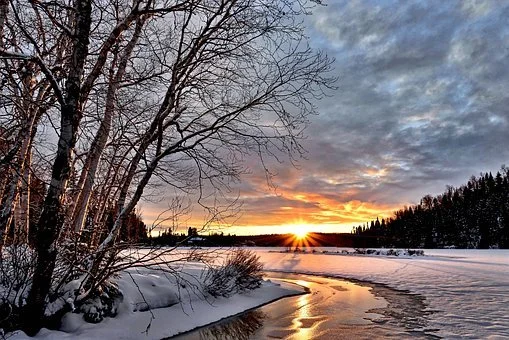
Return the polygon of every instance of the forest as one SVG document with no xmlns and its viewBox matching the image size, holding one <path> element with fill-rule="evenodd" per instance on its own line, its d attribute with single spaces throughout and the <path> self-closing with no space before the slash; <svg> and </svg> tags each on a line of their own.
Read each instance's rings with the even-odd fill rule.
<svg viewBox="0 0 509 340">
<path fill-rule="evenodd" d="M 486 249 L 491 248 L 509 248 L 509 167 L 503 166 L 494 176 L 491 172 L 471 177 L 467 183 L 458 187 L 448 186 L 445 192 L 437 196 L 425 195 L 417 205 L 405 207 L 395 212 L 394 217 L 386 219 L 372 221 L 365 225 L 361 225 L 353 228 L 352 234 L 374 237 L 379 246 L 392 247 L 447 248 L 449 247 Z"/>
</svg>

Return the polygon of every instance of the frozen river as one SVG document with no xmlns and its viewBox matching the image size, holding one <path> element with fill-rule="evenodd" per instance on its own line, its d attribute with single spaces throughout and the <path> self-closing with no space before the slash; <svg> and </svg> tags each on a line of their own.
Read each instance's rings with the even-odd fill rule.
<svg viewBox="0 0 509 340">
<path fill-rule="evenodd" d="M 340 280 L 344 278 L 380 284 L 373 287 L 373 292 L 377 291 L 377 287 L 386 287 L 388 292 L 411 292 L 408 298 L 414 299 L 418 307 L 411 309 L 393 309 L 393 320 L 402 319 L 407 325 L 413 319 L 422 320 L 420 311 L 423 307 L 426 324 L 419 326 L 419 321 L 411 327 L 427 334 L 449 339 L 509 339 L 509 250 L 423 250 L 427 256 L 409 257 L 367 256 L 344 256 L 330 254 L 344 250 L 353 251 L 353 249 L 331 248 L 315 248 L 316 254 L 308 250 L 307 254 L 284 253 L 285 248 L 254 248 L 265 266 L 266 270 L 310 274 L 327 277 L 334 276 Z M 407 306 L 407 303 L 393 303 L 393 305 Z M 380 330 L 388 324 L 380 324 Z M 421 305 L 418 298 L 423 298 Z M 321 251 L 329 251 L 323 255 Z"/>
<path fill-rule="evenodd" d="M 282 280 L 305 287 L 308 293 L 299 296 L 289 297 L 179 336 L 174 339 L 296 339 L 294 340 L 353 338 L 358 339 L 409 338 L 431 338 L 423 330 L 426 326 L 426 312 L 423 298 L 406 292 L 390 289 L 385 286 L 361 282 L 355 282 L 319 276 L 283 273 L 267 273 L 267 278 L 276 281 Z"/>
</svg>

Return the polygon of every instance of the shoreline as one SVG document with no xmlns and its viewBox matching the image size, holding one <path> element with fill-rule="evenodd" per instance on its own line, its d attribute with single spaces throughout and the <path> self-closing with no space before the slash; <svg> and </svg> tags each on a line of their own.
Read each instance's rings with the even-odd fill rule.
<svg viewBox="0 0 509 340">
<path fill-rule="evenodd" d="M 292 272 L 276 271 L 264 271 L 269 279 L 279 280 L 296 284 L 293 280 L 300 280 L 317 284 L 313 279 L 337 280 L 352 284 L 361 288 L 367 288 L 376 301 L 381 298 L 386 305 L 380 308 L 375 305 L 371 308 L 364 310 L 364 314 L 358 315 L 352 325 L 352 319 L 346 319 L 343 326 L 345 331 L 353 334 L 361 330 L 370 331 L 381 329 L 390 329 L 415 336 L 432 337 L 431 330 L 425 328 L 427 324 L 425 297 L 403 290 L 394 289 L 386 285 L 367 281 L 350 279 L 341 277 Z M 237 314 L 175 336 L 167 339 L 185 339 L 185 335 L 193 335 L 192 339 L 202 336 L 201 332 L 226 336 L 230 327 L 235 328 L 235 323 L 239 323 L 246 327 L 250 326 L 244 324 L 244 320 L 250 318 L 250 314 L 257 313 L 264 315 L 267 310 L 275 309 L 279 310 L 281 306 L 269 305 L 287 297 L 283 297 Z M 277 330 L 272 329 L 274 322 L 278 322 L 279 314 L 275 320 L 269 311 L 267 319 L 262 319 L 247 336 L 259 336 L 261 331 L 266 337 L 267 328 L 273 332 L 286 332 L 281 329 Z M 307 288 L 307 293 L 322 294 L 320 289 L 316 290 Z M 287 335 L 302 331 L 298 329 L 286 329 Z M 272 278 L 271 274 L 283 274 L 283 277 Z M 366 316 L 373 313 L 379 316 L 374 318 L 366 318 Z M 332 314 L 327 316 L 335 322 L 339 322 Z M 307 319 L 312 320 L 320 315 L 309 315 Z M 326 300 L 318 301 L 318 307 L 326 303 Z M 298 296 L 306 293 L 292 295 Z M 315 301 L 312 306 L 317 306 Z M 293 300 L 290 304 L 296 304 Z M 367 320 L 370 324 L 364 324 Z M 301 285 L 297 284 L 301 287 L 306 288 Z"/>
<path fill-rule="evenodd" d="M 161 340 L 172 339 L 177 339 L 190 333 L 224 322 L 230 319 L 234 319 L 239 317 L 245 314 L 256 310 L 263 307 L 284 299 L 308 294 L 312 293 L 310 289 L 304 286 L 295 283 L 291 283 L 284 280 L 285 284 L 289 284 L 297 286 L 303 289 L 302 291 L 287 295 L 278 297 L 271 300 L 237 313 L 217 320 L 201 326 L 196 327 L 187 331 L 179 333 L 169 337 L 162 338 Z"/>
</svg>

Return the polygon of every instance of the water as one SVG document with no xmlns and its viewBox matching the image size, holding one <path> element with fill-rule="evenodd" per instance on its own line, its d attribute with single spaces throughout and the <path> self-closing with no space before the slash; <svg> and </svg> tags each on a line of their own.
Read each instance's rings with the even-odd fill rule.
<svg viewBox="0 0 509 340">
<path fill-rule="evenodd" d="M 426 317 L 424 299 L 418 296 L 390 289 L 384 286 L 309 275 L 277 273 L 269 273 L 267 278 L 274 280 L 282 280 L 305 287 L 310 293 L 282 299 L 275 302 L 176 337 L 183 340 L 206 339 L 236 340 L 249 339 L 288 339 L 297 340 L 320 339 L 340 339 L 431 338 L 426 329 Z"/>
</svg>

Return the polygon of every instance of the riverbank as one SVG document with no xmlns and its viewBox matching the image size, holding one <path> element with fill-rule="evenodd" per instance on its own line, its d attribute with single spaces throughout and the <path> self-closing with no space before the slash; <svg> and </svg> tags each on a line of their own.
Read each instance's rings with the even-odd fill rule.
<svg viewBox="0 0 509 340">
<path fill-rule="evenodd" d="M 262 340 L 273 338 L 295 340 L 319 339 L 323 340 L 336 339 L 339 333 L 343 339 L 390 339 L 399 338 L 430 339 L 430 335 L 423 331 L 427 323 L 424 298 L 407 292 L 394 290 L 382 285 L 358 281 L 353 281 L 336 278 L 300 274 L 269 272 L 265 274 L 271 279 L 284 280 L 302 285 L 310 289 L 310 294 L 286 298 L 245 313 L 187 333 L 173 339 L 178 340 L 187 340 L 210 339 L 233 340 L 245 339 Z"/>
<path fill-rule="evenodd" d="M 203 275 L 203 265 L 191 262 L 182 264 L 178 277 L 174 277 L 163 271 L 141 269 L 125 271 L 118 280 L 119 289 L 124 293 L 124 299 L 118 307 L 118 314 L 114 317 L 107 317 L 99 323 L 95 324 L 84 322 L 82 314 L 68 313 L 64 316 L 60 330 L 53 330 L 43 329 L 34 337 L 28 337 L 21 331 L 8 336 L 10 340 L 31 339 L 45 340 L 62 339 L 68 340 L 73 339 L 87 340 L 98 339 L 160 339 L 173 336 L 200 327 L 210 324 L 227 317 L 232 316 L 288 296 L 299 295 L 305 293 L 305 289 L 297 285 L 281 282 L 263 281 L 259 288 L 234 295 L 228 298 L 206 296 L 193 288 L 193 284 L 197 283 Z"/>
</svg>

